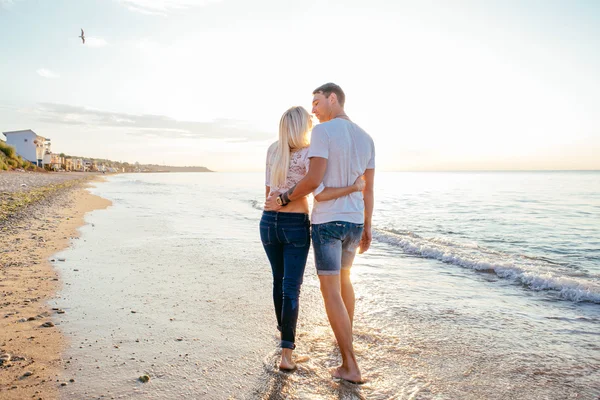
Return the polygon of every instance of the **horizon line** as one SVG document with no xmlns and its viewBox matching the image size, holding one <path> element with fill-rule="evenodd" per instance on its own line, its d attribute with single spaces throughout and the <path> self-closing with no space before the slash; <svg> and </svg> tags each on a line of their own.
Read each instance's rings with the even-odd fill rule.
<svg viewBox="0 0 600 400">
<path fill-rule="evenodd" d="M 378 171 L 381 172 L 448 172 L 600 172 L 600 169 L 504 169 L 476 170 L 477 169 L 451 170 L 395 170 L 383 169 Z M 236 173 L 243 172 L 252 173 L 265 172 L 260 170 L 252 171 L 235 170 L 227 171 L 219 171 L 217 170 L 213 172 L 219 172 Z"/>
</svg>

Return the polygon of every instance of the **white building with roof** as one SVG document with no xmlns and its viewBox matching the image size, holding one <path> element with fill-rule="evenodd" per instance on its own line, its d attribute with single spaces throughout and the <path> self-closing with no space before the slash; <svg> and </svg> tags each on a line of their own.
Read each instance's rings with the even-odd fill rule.
<svg viewBox="0 0 600 400">
<path fill-rule="evenodd" d="M 4 132 L 3 133 L 6 138 L 6 143 L 15 148 L 17 154 L 26 160 L 30 161 L 38 166 L 42 167 L 44 163 L 44 157 L 46 152 L 50 152 L 50 139 L 45 138 L 38 135 L 33 130 L 27 130 Z"/>
</svg>

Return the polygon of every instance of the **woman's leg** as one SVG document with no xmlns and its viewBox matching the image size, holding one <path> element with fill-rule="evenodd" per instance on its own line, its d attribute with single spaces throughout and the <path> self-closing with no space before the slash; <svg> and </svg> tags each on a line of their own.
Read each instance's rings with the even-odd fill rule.
<svg viewBox="0 0 600 400">
<path fill-rule="evenodd" d="M 273 288 L 272 292 L 278 330 L 282 331 L 282 322 L 283 294 L 284 263 L 283 252 L 283 245 L 276 240 L 275 225 L 268 226 L 261 222 L 260 232 L 261 234 L 261 240 L 271 266 L 273 278 Z"/>
<path fill-rule="evenodd" d="M 273 284 L 272 293 L 275 312 L 277 320 L 277 329 L 281 332 L 283 323 L 282 319 L 283 309 L 283 288 L 284 270 L 283 245 L 270 245 L 268 246 L 264 246 L 271 265 L 273 280 Z"/>
<path fill-rule="evenodd" d="M 295 347 L 295 337 L 299 308 L 299 295 L 310 245 L 310 225 L 307 215 L 288 215 L 278 214 L 275 224 L 267 224 L 261 219 L 261 238 L 272 268 L 273 276 L 273 296 L 278 323 L 281 334 L 282 357 L 279 369 L 290 370 L 296 366 L 292 360 L 292 352 Z M 268 219 L 263 216 L 264 220 Z"/>
<path fill-rule="evenodd" d="M 299 299 L 301 287 L 310 245 L 310 226 L 306 223 L 298 226 L 286 228 L 282 228 L 282 233 L 285 240 L 283 253 L 284 263 L 283 292 L 282 321 L 282 339 L 281 344 L 282 348 L 290 350 L 289 354 L 295 347 L 296 326 L 299 312 Z"/>
</svg>

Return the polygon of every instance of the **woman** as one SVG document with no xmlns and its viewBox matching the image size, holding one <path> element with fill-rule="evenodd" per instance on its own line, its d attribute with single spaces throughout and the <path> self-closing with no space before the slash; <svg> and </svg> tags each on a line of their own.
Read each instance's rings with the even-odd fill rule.
<svg viewBox="0 0 600 400">
<path fill-rule="evenodd" d="M 295 348 L 295 335 L 299 309 L 299 295 L 310 245 L 310 229 L 308 200 L 306 197 L 289 203 L 278 212 L 264 210 L 260 223 L 261 240 L 272 268 L 273 278 L 273 298 L 278 326 L 281 336 L 282 355 L 279 368 L 283 370 L 293 370 L 296 366 L 292 359 L 292 353 Z M 298 183 L 306 174 L 309 168 L 308 149 L 310 142 L 309 135 L 312 128 L 312 121 L 309 113 L 302 107 L 292 107 L 285 112 L 281 118 L 279 128 L 279 140 L 268 148 L 266 167 L 266 198 L 272 193 L 283 193 Z M 330 200 L 364 189 L 364 182 L 360 176 L 352 186 L 341 188 L 319 188 L 315 197 L 316 202 Z"/>
</svg>

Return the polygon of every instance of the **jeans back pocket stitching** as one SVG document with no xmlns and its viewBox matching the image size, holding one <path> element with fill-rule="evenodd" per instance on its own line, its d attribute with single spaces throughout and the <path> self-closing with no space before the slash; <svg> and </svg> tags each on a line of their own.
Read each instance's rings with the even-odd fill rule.
<svg viewBox="0 0 600 400">
<path fill-rule="evenodd" d="M 292 244 L 296 247 L 303 247 L 307 245 L 307 242 L 309 242 L 310 238 L 304 238 L 306 239 L 302 245 L 297 245 L 289 240 L 287 234 L 286 236 L 285 229 L 287 228 L 282 228 L 282 232 L 285 239 L 286 243 L 291 244 Z M 306 230 L 303 228 L 294 228 L 292 229 L 301 230 Z M 305 231 L 304 233 L 306 233 Z M 289 231 L 289 228 L 288 229 Z M 310 233 L 309 234 L 310 236 Z"/>
</svg>

